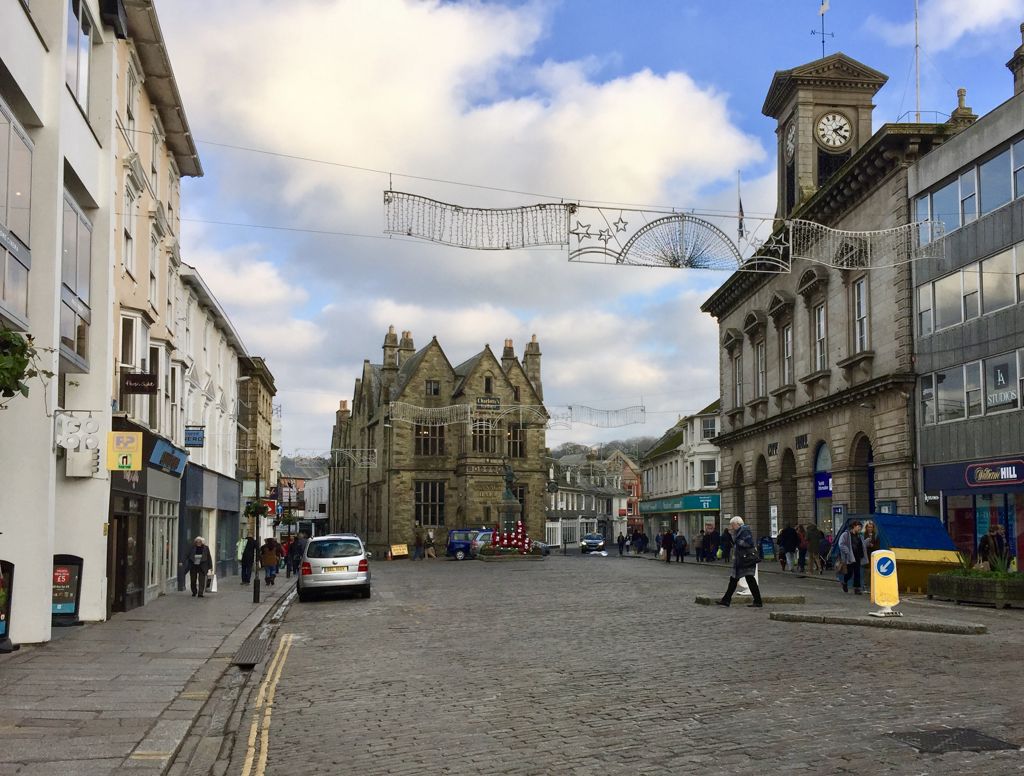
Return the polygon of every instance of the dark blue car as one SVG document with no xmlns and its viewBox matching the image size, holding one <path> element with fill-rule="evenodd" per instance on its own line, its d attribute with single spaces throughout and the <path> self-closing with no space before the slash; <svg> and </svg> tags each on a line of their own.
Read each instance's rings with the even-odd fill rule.
<svg viewBox="0 0 1024 776">
<path fill-rule="evenodd" d="M 474 540 L 481 531 L 477 529 L 451 529 L 449 533 L 446 548 L 446 555 L 457 560 L 463 560 L 472 557 L 471 548 Z"/>
</svg>

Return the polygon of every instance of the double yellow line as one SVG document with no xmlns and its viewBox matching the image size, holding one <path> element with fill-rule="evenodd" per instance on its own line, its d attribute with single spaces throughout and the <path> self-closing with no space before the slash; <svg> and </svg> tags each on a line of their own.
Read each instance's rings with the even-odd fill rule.
<svg viewBox="0 0 1024 776">
<path fill-rule="evenodd" d="M 255 776 L 264 776 L 269 748 L 269 733 L 273 704 L 277 686 L 294 637 L 291 633 L 283 635 L 258 692 L 248 739 L 247 751 L 241 776 L 251 776 L 255 763 Z"/>
</svg>

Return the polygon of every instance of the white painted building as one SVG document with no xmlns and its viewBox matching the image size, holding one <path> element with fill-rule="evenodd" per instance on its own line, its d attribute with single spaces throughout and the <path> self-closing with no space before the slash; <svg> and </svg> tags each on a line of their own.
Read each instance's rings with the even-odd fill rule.
<svg viewBox="0 0 1024 776">
<path fill-rule="evenodd" d="M 327 518 L 328 522 L 322 525 L 329 525 L 329 495 L 328 474 L 305 481 L 304 491 L 305 518 Z"/>
<path fill-rule="evenodd" d="M 700 412 L 680 419 L 645 455 L 642 471 L 643 499 L 640 504 L 640 511 L 644 518 L 644 528 L 649 537 L 668 529 L 684 532 L 688 540 L 709 525 L 721 530 L 719 523 L 720 497 L 718 492 L 719 448 L 710 441 L 719 433 L 719 404 L 717 400 Z"/>
<path fill-rule="evenodd" d="M 28 398 L 16 397 L 0 415 L 0 466 L 6 483 L 0 517 L 0 561 L 14 564 L 14 574 L 5 573 L 0 601 L 0 641 L 9 635 L 16 643 L 48 641 L 53 610 L 73 615 L 78 584 L 77 616 L 88 621 L 106 617 L 106 520 L 109 489 L 105 452 L 107 432 L 111 429 L 113 268 L 115 154 L 116 35 L 128 32 L 110 25 L 96 0 L 28 3 L 6 0 L 0 6 L 0 192 L 0 326 L 33 335 L 42 367 L 56 374 L 51 380 L 30 379 Z M 80 558 L 65 590 L 54 595 L 54 556 L 65 554 Z M 55 445 L 55 427 L 62 429 L 65 417 L 81 424 L 77 434 L 64 435 L 70 449 Z M 94 465 L 92 449 L 100 451 Z"/>
</svg>

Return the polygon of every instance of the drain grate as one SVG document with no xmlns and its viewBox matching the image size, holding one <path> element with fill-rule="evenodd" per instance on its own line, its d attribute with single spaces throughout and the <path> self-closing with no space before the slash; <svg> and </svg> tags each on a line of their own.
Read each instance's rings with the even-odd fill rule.
<svg viewBox="0 0 1024 776">
<path fill-rule="evenodd" d="M 910 731 L 891 733 L 892 737 L 917 749 L 921 753 L 942 754 L 958 751 L 970 751 L 974 752 L 1006 750 L 1018 750 L 1018 746 L 984 734 L 976 730 L 967 728 L 951 728 L 935 731 Z"/>
<path fill-rule="evenodd" d="M 261 661 L 266 653 L 270 641 L 266 633 L 253 633 L 243 643 L 232 659 L 232 665 L 236 665 L 241 667 L 250 669 Z"/>
</svg>

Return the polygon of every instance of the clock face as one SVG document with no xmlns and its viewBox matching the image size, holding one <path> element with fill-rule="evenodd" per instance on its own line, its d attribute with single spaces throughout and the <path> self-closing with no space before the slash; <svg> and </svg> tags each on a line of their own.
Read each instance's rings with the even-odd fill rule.
<svg viewBox="0 0 1024 776">
<path fill-rule="evenodd" d="M 791 159 L 793 156 L 795 151 L 797 130 L 795 123 L 791 123 L 786 131 L 785 138 L 785 154 L 787 159 Z"/>
<path fill-rule="evenodd" d="M 829 148 L 839 148 L 846 145 L 852 138 L 852 127 L 849 119 L 843 114 L 836 112 L 828 112 L 820 118 L 816 126 L 816 132 L 819 142 Z"/>
</svg>

